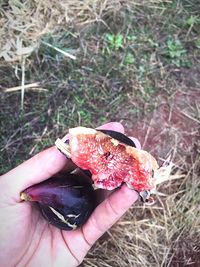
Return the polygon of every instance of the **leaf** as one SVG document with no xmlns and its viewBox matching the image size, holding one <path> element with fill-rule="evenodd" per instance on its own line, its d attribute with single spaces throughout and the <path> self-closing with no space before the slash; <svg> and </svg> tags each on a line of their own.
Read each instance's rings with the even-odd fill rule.
<svg viewBox="0 0 200 267">
<path fill-rule="evenodd" d="M 196 47 L 200 49 L 200 38 L 196 40 L 195 43 Z"/>
<path fill-rule="evenodd" d="M 125 58 L 125 64 L 130 65 L 128 64 L 133 64 L 135 61 L 135 57 L 132 55 L 134 54 L 128 53 Z"/>
<path fill-rule="evenodd" d="M 186 21 L 186 24 L 191 27 L 195 24 L 198 23 L 198 17 L 196 16 L 191 15 Z"/>
<path fill-rule="evenodd" d="M 107 33 L 106 38 L 110 43 L 114 43 L 114 35 L 110 34 L 108 34 Z"/>
<path fill-rule="evenodd" d="M 119 34 L 117 36 L 116 34 L 115 43 L 115 47 L 116 49 L 124 47 L 123 46 L 123 35 Z"/>
</svg>

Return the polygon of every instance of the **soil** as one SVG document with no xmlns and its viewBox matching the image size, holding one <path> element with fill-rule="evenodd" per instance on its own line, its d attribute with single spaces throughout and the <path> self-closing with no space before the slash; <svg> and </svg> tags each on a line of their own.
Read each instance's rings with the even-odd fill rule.
<svg viewBox="0 0 200 267">
<path fill-rule="evenodd" d="M 186 161 L 188 162 L 192 161 L 192 157 L 195 157 L 195 152 L 197 149 L 197 144 L 200 139 L 200 122 L 198 116 L 198 99 L 200 99 L 200 91 L 195 88 L 187 90 L 178 91 L 172 96 L 164 102 L 152 113 L 151 113 L 142 120 L 135 123 L 135 127 L 127 132 L 130 135 L 138 138 L 141 143 L 143 149 L 148 151 L 158 159 L 166 158 L 171 152 L 173 156 L 173 161 L 178 162 Z M 193 116 L 197 113 L 196 117 Z"/>
</svg>

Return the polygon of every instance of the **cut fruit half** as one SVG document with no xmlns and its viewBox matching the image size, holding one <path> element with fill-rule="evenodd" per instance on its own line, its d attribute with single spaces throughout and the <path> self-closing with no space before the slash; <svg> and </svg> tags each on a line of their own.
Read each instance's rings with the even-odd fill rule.
<svg viewBox="0 0 200 267">
<path fill-rule="evenodd" d="M 115 189 L 125 182 L 129 187 L 138 191 L 139 192 L 148 191 L 154 189 L 158 183 L 157 178 L 155 178 L 155 173 L 157 173 L 159 167 L 154 157 L 147 152 L 128 145 L 100 131 L 93 129 L 82 127 L 77 127 L 69 130 L 69 144 L 64 143 L 59 138 L 56 142 L 57 148 L 75 163 L 79 167 L 84 170 L 90 170 L 94 184 L 98 188 L 103 188 L 109 190 Z"/>
</svg>

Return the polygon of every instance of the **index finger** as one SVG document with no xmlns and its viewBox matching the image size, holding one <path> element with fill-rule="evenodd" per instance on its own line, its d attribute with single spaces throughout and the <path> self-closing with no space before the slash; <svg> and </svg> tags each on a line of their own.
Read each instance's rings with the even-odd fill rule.
<svg viewBox="0 0 200 267">
<path fill-rule="evenodd" d="M 138 197 L 138 193 L 134 190 L 130 189 L 124 184 L 121 188 L 114 192 L 98 206 L 97 207 L 92 214 L 86 223 L 83 225 L 82 230 L 85 239 L 90 246 L 92 246 L 96 241 L 99 238 L 115 223 L 119 220 L 122 215 L 131 207 L 133 203 L 137 201 Z"/>
</svg>

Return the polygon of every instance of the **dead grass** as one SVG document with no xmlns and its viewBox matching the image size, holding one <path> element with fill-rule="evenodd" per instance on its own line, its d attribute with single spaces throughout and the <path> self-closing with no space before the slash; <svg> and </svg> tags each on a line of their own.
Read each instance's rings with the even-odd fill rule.
<svg viewBox="0 0 200 267">
<path fill-rule="evenodd" d="M 153 206 L 144 206 L 137 202 L 127 213 L 125 217 L 120 220 L 107 234 L 99 243 L 95 245 L 85 260 L 82 266 L 117 266 L 121 267 L 128 266 L 140 267 L 147 266 L 152 267 L 180 266 L 199 266 L 200 246 L 199 248 L 200 226 L 200 211 L 199 207 L 200 199 L 199 189 L 200 183 L 198 174 L 199 172 L 199 159 L 198 156 L 192 166 L 182 166 L 182 169 L 186 168 L 182 176 L 180 170 L 176 169 L 172 175 L 172 179 L 179 176 L 181 178 L 161 186 L 158 191 L 166 195 L 161 197 L 157 196 L 157 203 Z M 98 255 L 98 264 L 97 259 L 96 255 Z"/>
<path fill-rule="evenodd" d="M 127 0 L 123 1 L 106 0 L 102 1 L 98 0 L 74 1 L 53 0 L 49 1 L 34 1 L 28 0 L 26 1 L 12 0 L 8 2 L 0 4 L 0 34 L 1 38 L 0 43 L 0 58 L 2 58 L 8 62 L 20 62 L 23 56 L 29 56 L 39 46 L 41 38 L 45 35 L 54 32 L 59 31 L 61 27 L 65 27 L 74 24 L 78 27 L 97 22 L 101 22 L 105 25 L 104 18 L 107 14 L 110 16 L 116 16 L 120 10 L 127 8 L 131 8 L 131 6 L 143 5 L 150 6 L 154 4 L 169 3 L 172 1 L 156 0 L 149 1 L 145 0 L 141 1 L 136 0 L 132 2 Z"/>
<path fill-rule="evenodd" d="M 22 161 L 54 143 L 55 139 L 63 135 L 69 127 L 80 125 L 95 127 L 107 121 L 116 120 L 121 121 L 131 134 L 140 123 L 144 130 L 151 120 L 152 114 L 165 100 L 173 108 L 172 98 L 179 91 L 189 95 L 193 88 L 198 89 L 200 85 L 199 54 L 198 42 L 200 35 L 198 1 L 167 1 L 127 0 L 123 1 L 105 0 L 68 1 L 10 0 L 0 4 L 0 88 L 1 92 L 0 99 L 1 146 L 0 150 L 1 172 L 2 174 Z M 196 138 L 199 128 L 200 108 L 197 101 L 189 105 L 186 100 L 179 106 L 189 121 L 196 123 L 196 130 L 190 133 L 190 128 L 182 132 L 179 128 L 173 129 L 172 124 L 170 129 L 175 137 L 167 140 L 176 156 L 175 168 L 171 178 L 180 177 L 160 186 L 155 206 L 144 206 L 138 202 L 127 213 L 91 250 L 81 266 L 91 267 L 147 267 L 200 266 L 200 212 L 199 208 L 200 198 L 199 190 L 200 186 L 200 157 L 199 142 Z M 194 142 L 192 148 L 180 151 L 179 137 L 186 133 Z M 148 131 L 144 139 L 144 146 L 149 142 Z M 165 133 L 170 127 L 160 125 Z M 76 56 L 76 60 L 69 58 L 66 53 Z M 140 119 L 145 117 L 147 121 L 142 125 Z M 168 121 L 172 118 L 178 120 L 171 112 Z M 158 157 L 163 158 L 166 154 L 162 152 Z M 195 18 L 197 18 L 193 24 L 188 24 Z M 22 111 L 19 105 L 24 101 Z M 185 161 L 189 156 L 190 162 Z M 21 94 L 22 88 L 25 94 Z M 162 139 L 160 134 L 157 138 Z"/>
</svg>

